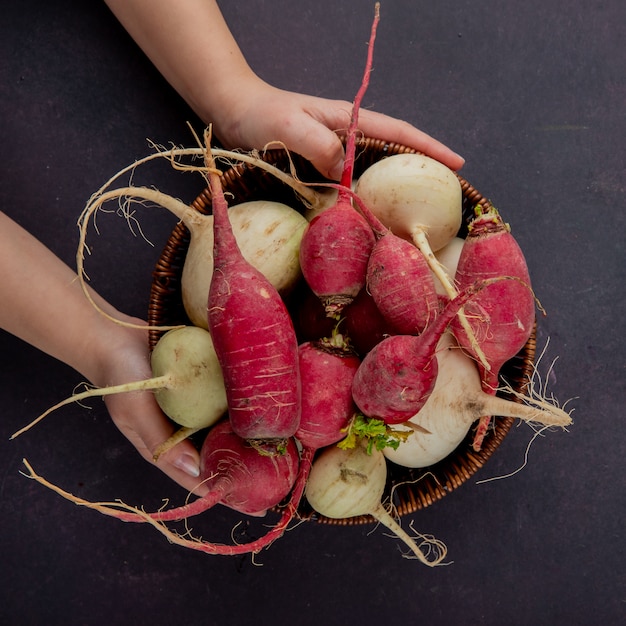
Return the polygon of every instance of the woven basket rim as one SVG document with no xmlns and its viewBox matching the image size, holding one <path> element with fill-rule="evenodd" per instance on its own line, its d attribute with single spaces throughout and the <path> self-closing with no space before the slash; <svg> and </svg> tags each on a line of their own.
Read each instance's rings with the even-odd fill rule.
<svg viewBox="0 0 626 626">
<path fill-rule="evenodd" d="M 428 468 L 414 470 L 400 467 L 390 462 L 390 477 L 386 496 L 392 496 L 391 502 L 397 515 L 402 517 L 432 505 L 462 485 L 484 465 L 502 443 L 515 420 L 511 418 L 498 417 L 486 437 L 481 452 L 472 451 L 471 444 L 472 430 L 455 451 L 444 460 Z M 172 231 L 153 270 L 148 312 L 149 326 L 184 324 L 190 323 L 184 311 L 180 294 L 180 278 L 190 235 L 184 224 L 178 223 Z M 229 204 L 255 199 L 255 194 L 290 196 L 290 205 L 304 211 L 304 205 L 296 203 L 294 194 L 268 173 L 242 163 L 224 170 L 223 187 L 231 195 Z M 508 384 L 517 392 L 524 393 L 531 376 L 536 347 L 536 333 L 535 329 L 521 352 L 503 367 L 502 373 Z M 417 152 L 400 144 L 365 137 L 359 140 L 357 147 L 356 172 L 366 167 L 368 163 L 393 154 Z M 288 172 L 290 157 L 298 172 L 305 171 L 300 178 L 314 182 L 324 181 L 307 161 L 282 149 L 273 149 L 263 153 L 260 157 Z M 457 173 L 463 195 L 464 219 L 461 236 L 470 217 L 471 209 L 477 204 L 487 206 L 491 203 L 465 179 Z M 376 522 L 370 515 L 338 520 L 318 515 L 304 501 L 298 512 L 302 519 L 335 525 L 350 525 Z M 190 205 L 203 214 L 210 214 L 211 198 L 210 190 L 206 187 Z M 163 331 L 150 329 L 150 348 L 154 347 Z M 516 396 L 501 394 L 508 399 L 520 402 Z"/>
</svg>

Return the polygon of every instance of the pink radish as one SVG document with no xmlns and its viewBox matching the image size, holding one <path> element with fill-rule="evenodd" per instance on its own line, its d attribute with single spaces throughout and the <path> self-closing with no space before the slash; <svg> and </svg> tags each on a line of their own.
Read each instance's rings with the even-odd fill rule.
<svg viewBox="0 0 626 626">
<path fill-rule="evenodd" d="M 209 494 L 187 505 L 153 514 L 152 518 L 162 521 L 183 519 L 201 513 L 218 503 L 245 514 L 255 516 L 264 516 L 267 510 L 279 504 L 290 492 L 295 482 L 299 463 L 299 456 L 293 438 L 286 439 L 284 444 L 278 451 L 273 443 L 252 443 L 241 438 L 233 430 L 229 420 L 223 420 L 209 430 L 201 450 L 200 471 L 200 480 L 211 489 Z"/>
<path fill-rule="evenodd" d="M 417 413 L 424 404 L 432 391 L 437 375 L 437 361 L 435 357 L 435 348 L 440 338 L 461 307 L 472 297 L 484 287 L 484 283 L 476 283 L 452 300 L 421 335 L 395 335 L 386 338 L 374 347 L 364 358 L 353 381 L 353 396 L 357 405 L 366 416 L 382 420 L 389 424 L 402 423 Z"/>
<path fill-rule="evenodd" d="M 302 410 L 300 426 L 295 436 L 305 448 L 319 449 L 337 442 L 345 435 L 344 431 L 357 409 L 352 398 L 352 381 L 361 361 L 348 347 L 343 337 L 336 332 L 332 337 L 313 342 L 302 343 L 299 349 L 302 384 Z"/>
<path fill-rule="evenodd" d="M 561 409 L 544 401 L 526 396 L 518 396 L 519 403 L 486 393 L 482 388 L 477 363 L 459 347 L 449 329 L 443 335 L 437 347 L 438 376 L 431 394 L 425 404 L 409 421 L 395 427 L 414 432 L 395 449 L 385 448 L 383 452 L 387 459 L 401 466 L 419 468 L 431 466 L 450 455 L 464 440 L 473 423 L 485 414 L 516 418 L 545 425 L 565 427 L 571 423 L 571 417 Z"/>
<path fill-rule="evenodd" d="M 344 315 L 344 324 L 345 332 L 357 353 L 362 357 L 386 336 L 393 334 L 399 334 L 397 330 L 387 321 L 378 308 L 370 293 L 364 288 L 359 293 L 352 303 L 345 308 Z"/>
<path fill-rule="evenodd" d="M 298 364 L 298 344 L 293 324 L 286 306 L 270 282 L 242 256 L 229 223 L 227 204 L 222 190 L 219 172 L 215 170 L 210 150 L 206 150 L 214 220 L 214 269 L 208 297 L 208 325 L 221 366 L 228 399 L 229 417 L 236 433 L 244 439 L 281 439 L 291 437 L 297 430 L 300 419 L 300 378 Z"/>
<path fill-rule="evenodd" d="M 278 454 L 274 445 L 269 445 L 260 453 L 260 447 L 252 445 L 235 434 L 228 420 L 223 420 L 209 431 L 201 451 L 201 479 L 210 486 L 209 494 L 187 505 L 154 513 L 148 513 L 120 502 L 105 503 L 91 502 L 77 497 L 53 485 L 35 473 L 31 466 L 25 461 L 31 477 L 74 503 L 96 510 L 103 514 L 128 522 L 149 522 L 174 544 L 211 554 L 230 555 L 258 552 L 281 536 L 294 516 L 305 487 L 305 476 L 299 467 L 297 447 L 293 438 L 287 440 Z M 189 538 L 189 532 L 181 536 L 167 528 L 163 522 L 181 520 L 203 513 L 218 503 L 251 516 L 261 516 L 281 502 L 291 492 L 291 497 L 278 522 L 263 536 L 247 544 L 225 545 Z M 302 458 L 309 469 L 311 461 L 306 452 Z"/>
<path fill-rule="evenodd" d="M 469 231 L 460 256 L 455 277 L 460 290 L 478 281 L 498 276 L 513 277 L 517 280 L 508 280 L 489 285 L 464 307 L 465 314 L 479 345 L 489 364 L 489 370 L 481 364 L 480 369 L 484 391 L 494 394 L 498 386 L 498 375 L 504 363 L 516 355 L 530 338 L 535 322 L 535 302 L 526 261 L 519 246 L 495 208 L 490 206 L 486 209 L 479 204 L 475 209 L 476 216 L 469 226 Z M 455 319 L 451 324 L 451 329 L 462 347 L 475 358 L 476 353 L 463 327 Z M 490 417 L 486 416 L 480 421 L 474 440 L 474 448 L 479 450 L 489 425 Z"/>
<path fill-rule="evenodd" d="M 388 232 L 378 238 L 370 256 L 367 273 L 367 288 L 383 316 L 401 334 L 419 334 L 439 313 L 439 302 L 432 273 L 422 253 L 411 243 Z"/>
<path fill-rule="evenodd" d="M 370 37 L 366 67 L 362 83 L 354 101 L 350 123 L 347 131 L 344 167 L 335 204 L 312 219 L 305 230 L 301 241 L 300 254 L 300 263 L 303 275 L 311 288 L 322 301 L 329 316 L 339 318 L 342 311 L 365 285 L 367 262 L 374 243 L 374 236 L 367 222 L 352 206 L 350 190 L 353 176 L 359 108 L 369 83 L 373 54 L 373 48 L 379 17 L 379 6 L 377 3 Z"/>
</svg>

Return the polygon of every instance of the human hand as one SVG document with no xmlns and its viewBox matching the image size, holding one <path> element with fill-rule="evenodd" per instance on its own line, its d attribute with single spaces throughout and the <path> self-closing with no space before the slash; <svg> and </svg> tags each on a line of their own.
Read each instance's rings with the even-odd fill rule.
<svg viewBox="0 0 626 626">
<path fill-rule="evenodd" d="M 233 98 L 232 106 L 225 108 L 222 116 L 218 111 L 214 116 L 214 133 L 226 147 L 255 148 L 261 149 L 271 142 L 281 142 L 291 151 L 299 154 L 308 160 L 324 175 L 333 180 L 340 180 L 344 154 L 343 146 L 336 132 L 347 128 L 350 120 L 352 102 L 326 99 L 277 89 L 254 76 L 237 84 L 237 96 Z M 461 169 L 465 160 L 442 143 L 408 123 L 377 112 L 362 109 L 359 113 L 359 130 L 366 136 L 406 145 L 424 153 L 438 160 L 454 170 Z"/>
<path fill-rule="evenodd" d="M 105 403 L 112 419 L 121 432 L 134 446 L 144 459 L 154 464 L 153 454 L 156 448 L 178 428 L 161 411 L 151 391 L 137 391 L 106 396 Z M 149 359 L 148 334 L 146 330 L 126 328 L 115 324 L 107 338 L 101 377 L 97 382 L 98 386 L 111 385 L 152 377 Z M 199 484 L 199 453 L 190 441 L 184 440 L 160 456 L 156 464 L 164 473 L 186 489 L 201 497 L 208 490 Z M 136 324 L 143 322 L 133 318 L 124 318 Z"/>
</svg>

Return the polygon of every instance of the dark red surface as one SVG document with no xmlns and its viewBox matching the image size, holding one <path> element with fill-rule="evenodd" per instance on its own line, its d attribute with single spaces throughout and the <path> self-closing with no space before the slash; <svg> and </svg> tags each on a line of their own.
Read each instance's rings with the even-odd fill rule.
<svg viewBox="0 0 626 626">
<path fill-rule="evenodd" d="M 621 623 L 624 615 L 624 393 L 624 205 L 626 72 L 626 10 L 622 0 L 594 3 L 529 0 L 523 3 L 390 0 L 382 3 L 374 72 L 364 105 L 406 119 L 448 143 L 467 158 L 463 176 L 500 208 L 526 254 L 537 294 L 548 315 L 539 321 L 538 346 L 551 339 L 539 371 L 559 357 L 548 378 L 549 391 L 563 401 L 572 398 L 575 422 L 569 433 L 554 432 L 533 441 L 525 469 L 505 480 L 478 483 L 520 468 L 534 431 L 525 426 L 513 428 L 501 448 L 475 477 L 442 501 L 403 522 L 446 542 L 452 564 L 432 570 L 402 557 L 399 544 L 381 529 L 301 524 L 256 559 L 213 557 L 173 547 L 152 529 L 124 524 L 68 503 L 20 474 L 24 456 L 47 478 L 86 498 L 123 500 L 153 508 L 163 497 L 182 502 L 186 494 L 140 459 L 110 421 L 100 400 L 91 409 L 68 407 L 16 441 L 7 441 L 12 432 L 72 391 L 80 376 L 4 333 L 0 334 L 0 403 L 2 407 L 0 479 L 0 624 L 201 624 L 298 623 L 302 625 L 396 623 L 496 625 Z M 0 46 L 1 159 L 0 206 L 73 266 L 77 239 L 76 220 L 89 195 L 116 171 L 149 151 L 146 140 L 192 144 L 185 121 L 198 121 L 133 44 L 103 4 L 31 1 L 8 4 L 2 11 Z M 256 71 L 277 86 L 351 100 L 360 82 L 373 3 L 307 2 L 222 2 L 227 19 Z M 151 269 L 176 219 L 155 210 L 140 219 L 155 248 L 132 236 L 121 219 L 105 216 L 87 268 L 95 287 L 124 311 L 146 315 Z M 190 202 L 203 186 L 201 179 L 170 172 L 165 167 L 147 170 L 140 178 Z M 205 537 L 226 541 L 239 517 L 222 508 L 194 525 Z"/>
</svg>

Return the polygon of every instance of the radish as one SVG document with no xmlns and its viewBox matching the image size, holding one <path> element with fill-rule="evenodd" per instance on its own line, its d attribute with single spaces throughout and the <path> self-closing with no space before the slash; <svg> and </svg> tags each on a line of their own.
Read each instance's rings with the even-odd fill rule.
<svg viewBox="0 0 626 626">
<path fill-rule="evenodd" d="M 379 237 L 371 253 L 367 270 L 367 288 L 381 313 L 388 323 L 396 329 L 399 334 L 419 334 L 439 313 L 439 302 L 432 273 L 421 252 L 411 243 L 388 232 Z"/>
<path fill-rule="evenodd" d="M 151 355 L 152 378 L 101 388 L 94 388 L 84 392 L 75 394 L 50 408 L 28 425 L 14 434 L 13 438 L 26 431 L 55 410 L 70 403 L 84 400 L 93 397 L 143 390 L 155 390 L 155 399 L 165 414 L 185 428 L 155 452 L 157 456 L 185 435 L 213 425 L 223 416 L 227 409 L 226 393 L 219 363 L 208 331 L 192 326 L 169 330 L 158 341 Z"/>
<path fill-rule="evenodd" d="M 352 303 L 345 308 L 344 315 L 344 322 L 345 332 L 357 353 L 362 357 L 386 336 L 393 334 L 399 334 L 397 330 L 387 321 L 378 308 L 370 293 L 364 288 L 359 293 Z"/>
<path fill-rule="evenodd" d="M 281 536 L 294 516 L 304 489 L 304 477 L 299 468 L 298 453 L 294 438 L 287 439 L 283 448 L 278 453 L 274 445 L 253 446 L 235 434 L 228 420 L 222 420 L 209 431 L 201 450 L 201 478 L 210 489 L 207 495 L 183 506 L 154 513 L 149 513 L 118 501 L 109 503 L 91 502 L 75 496 L 55 486 L 36 474 L 30 465 L 25 461 L 30 477 L 58 493 L 72 502 L 126 522 L 149 522 L 173 543 L 189 548 L 213 554 L 230 555 L 258 552 Z M 218 504 L 252 516 L 263 516 L 271 508 L 276 507 L 293 489 L 291 499 L 276 525 L 260 538 L 246 544 L 226 545 L 190 538 L 187 531 L 183 537 L 168 529 L 163 522 L 181 520 L 202 513 Z"/>
<path fill-rule="evenodd" d="M 460 289 L 481 280 L 497 276 L 508 276 L 516 279 L 491 284 L 463 308 L 478 344 L 490 367 L 480 367 L 484 390 L 493 394 L 497 390 L 499 371 L 505 363 L 519 352 L 528 340 L 533 330 L 535 321 L 535 302 L 527 265 L 522 251 L 495 208 L 491 206 L 485 208 L 478 204 L 475 209 L 476 216 L 469 225 L 469 231 L 460 256 L 455 278 Z M 476 358 L 475 346 L 467 339 L 466 330 L 455 319 L 450 326 L 461 346 Z M 479 450 L 491 419 L 487 415 L 479 424 L 474 441 L 474 448 Z"/>
<path fill-rule="evenodd" d="M 486 414 L 518 418 L 547 425 L 565 427 L 572 422 L 568 414 L 556 406 L 527 397 L 520 398 L 523 403 L 514 402 L 485 392 L 482 388 L 479 372 L 475 363 L 458 345 L 449 329 L 442 336 L 437 348 L 438 375 L 432 392 L 425 404 L 408 422 L 396 427 L 415 431 L 395 449 L 386 448 L 382 451 L 388 460 L 406 467 L 421 468 L 430 466 L 447 457 L 461 444 L 474 422 Z"/>
<path fill-rule="evenodd" d="M 344 435 L 350 420 L 357 410 L 352 397 L 352 382 L 361 360 L 352 352 L 343 336 L 336 332 L 331 337 L 313 342 L 305 342 L 299 346 L 299 362 L 302 381 L 302 409 L 300 425 L 296 437 L 305 448 L 318 449 L 338 442 Z"/>
<path fill-rule="evenodd" d="M 292 289 L 301 277 L 298 255 L 301 237 L 307 221 L 298 211 L 281 203 L 258 200 L 233 206 L 229 211 L 233 231 L 244 258 L 265 275 L 275 288 L 284 294 Z M 82 282 L 84 261 L 82 252 L 85 247 L 86 232 L 89 218 L 97 209 L 109 201 L 140 202 L 157 204 L 167 209 L 182 221 L 190 232 L 190 241 L 181 277 L 181 286 L 184 309 L 193 325 L 207 329 L 207 301 L 213 266 L 213 216 L 206 215 L 170 196 L 157 190 L 144 187 L 124 187 L 106 192 L 91 201 L 81 217 L 81 241 L 77 258 L 78 273 Z M 86 290 L 87 298 L 91 298 Z"/>
<path fill-rule="evenodd" d="M 389 156 L 373 164 L 362 173 L 354 189 L 365 205 L 395 234 L 413 242 L 422 252 L 441 282 L 447 285 L 450 297 L 454 297 L 455 291 L 433 254 L 457 235 L 462 222 L 462 190 L 458 178 L 454 172 L 439 162 L 422 154 L 406 153 Z"/>
<path fill-rule="evenodd" d="M 313 218 L 305 229 L 300 248 L 300 263 L 304 277 L 311 288 L 321 300 L 329 316 L 338 319 L 346 305 L 350 303 L 365 285 L 367 262 L 375 240 L 367 221 L 353 208 L 350 193 L 353 175 L 358 117 L 362 99 L 368 87 L 373 55 L 373 49 L 379 17 L 379 6 L 377 2 L 369 43 L 366 67 L 361 86 L 354 100 L 350 123 L 347 131 L 344 166 L 335 204 Z"/>
<path fill-rule="evenodd" d="M 414 415 L 425 403 L 433 388 L 437 375 L 437 361 L 435 351 L 438 341 L 460 308 L 472 297 L 484 287 L 486 283 L 475 283 L 450 302 L 421 335 L 395 335 L 385 338 L 365 356 L 354 379 L 352 392 L 356 404 L 366 416 L 380 419 L 389 424 L 402 423 Z"/>
<path fill-rule="evenodd" d="M 299 426 L 301 385 L 298 364 L 298 344 L 293 324 L 285 304 L 276 290 L 262 274 L 243 258 L 236 241 L 228 217 L 229 212 L 222 189 L 219 173 L 214 168 L 212 153 L 207 149 L 207 162 L 212 199 L 214 235 L 214 265 L 208 300 L 208 325 L 223 373 L 228 401 L 229 415 L 234 431 L 241 437 L 247 439 L 284 439 L 292 436 Z"/>
<path fill-rule="evenodd" d="M 324 449 L 314 461 L 305 490 L 305 496 L 312 508 L 322 515 L 332 519 L 342 519 L 365 515 L 370 515 L 389 529 L 407 545 L 420 561 L 430 566 L 440 563 L 445 557 L 447 551 L 444 544 L 433 538 L 420 537 L 420 545 L 406 533 L 384 507 L 381 501 L 387 480 L 387 470 L 385 458 L 379 450 L 373 447 L 368 454 L 366 441 L 360 440 L 355 447 L 347 449 L 332 446 Z M 427 546 L 428 551 L 424 552 L 421 545 Z"/>
</svg>

